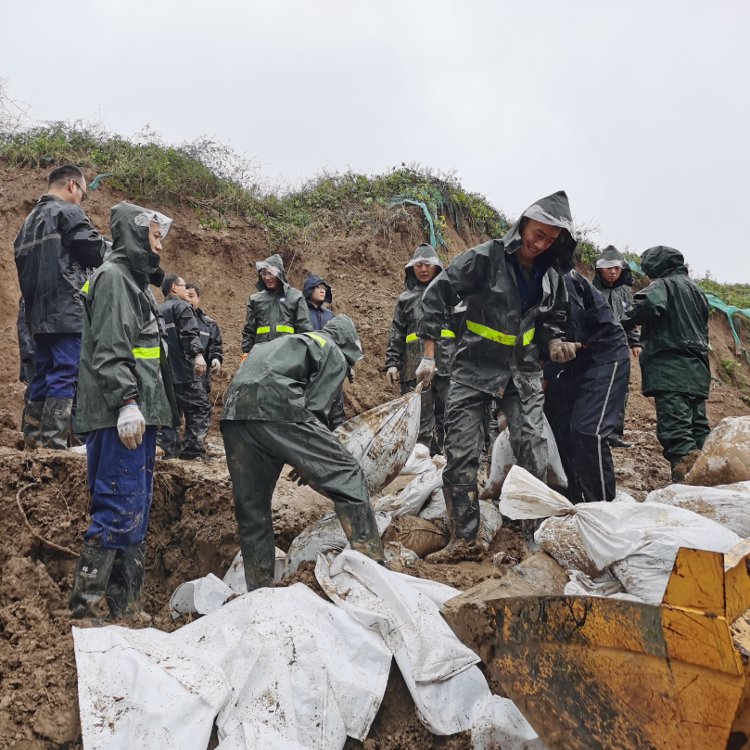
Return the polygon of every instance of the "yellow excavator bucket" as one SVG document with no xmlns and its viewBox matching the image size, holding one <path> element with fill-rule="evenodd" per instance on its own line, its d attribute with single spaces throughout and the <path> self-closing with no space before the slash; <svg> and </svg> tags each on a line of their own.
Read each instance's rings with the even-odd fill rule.
<svg viewBox="0 0 750 750">
<path fill-rule="evenodd" d="M 726 554 L 680 549 L 661 606 L 601 597 L 541 596 L 485 599 L 480 607 L 483 624 L 477 622 L 476 596 L 470 613 L 465 605 L 446 609 L 446 617 L 459 635 L 484 658 L 494 690 L 512 699 L 550 750 L 714 750 L 750 748 L 750 540 L 746 540 Z M 475 619 L 468 628 L 466 617 Z"/>
</svg>

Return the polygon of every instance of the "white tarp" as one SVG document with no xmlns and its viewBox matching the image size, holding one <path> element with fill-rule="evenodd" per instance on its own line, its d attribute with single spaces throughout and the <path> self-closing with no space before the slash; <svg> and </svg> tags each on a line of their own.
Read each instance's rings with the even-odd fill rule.
<svg viewBox="0 0 750 750">
<path fill-rule="evenodd" d="M 530 519 L 554 516 L 572 516 L 584 550 L 596 570 L 603 571 L 609 567 L 628 593 L 652 604 L 660 603 L 679 548 L 684 547 L 725 553 L 740 541 L 740 537 L 723 526 L 688 510 L 656 503 L 604 502 L 573 504 L 520 467 L 514 466 L 505 481 L 499 507 L 503 515 L 513 519 Z M 535 538 L 543 531 L 543 523 Z"/>
</svg>

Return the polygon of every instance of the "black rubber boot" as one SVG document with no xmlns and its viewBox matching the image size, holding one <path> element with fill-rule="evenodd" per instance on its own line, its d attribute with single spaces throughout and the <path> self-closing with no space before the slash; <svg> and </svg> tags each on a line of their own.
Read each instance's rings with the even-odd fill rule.
<svg viewBox="0 0 750 750">
<path fill-rule="evenodd" d="M 42 425 L 41 442 L 44 447 L 63 450 L 68 449 L 68 439 L 71 427 L 71 418 L 73 403 L 73 399 L 47 398 L 44 403 L 42 414 Z"/>
<path fill-rule="evenodd" d="M 23 427 L 24 449 L 31 450 L 41 446 L 42 430 L 42 415 L 45 401 L 30 401 L 26 403 L 24 410 Z"/>
<path fill-rule="evenodd" d="M 104 604 L 109 580 L 113 565 L 118 551 L 94 546 L 84 541 L 75 574 L 70 601 L 71 614 L 73 618 L 98 620 L 103 617 L 102 608 Z"/>
<path fill-rule="evenodd" d="M 381 563 L 385 560 L 383 545 L 378 530 L 372 506 L 368 503 L 335 503 L 334 506 L 339 520 L 352 549 L 361 553 Z"/>
<path fill-rule="evenodd" d="M 478 490 L 475 485 L 444 485 L 443 492 L 448 514 L 451 541 L 444 549 L 427 556 L 426 559 L 432 562 L 454 563 L 469 560 L 476 560 L 481 558 L 482 552 L 476 543 L 476 538 L 479 528 L 480 514 Z"/>
<path fill-rule="evenodd" d="M 111 619 L 124 620 L 145 624 L 150 623 L 151 619 L 142 609 L 142 593 L 145 576 L 145 541 L 137 545 L 118 550 L 107 586 L 106 597 L 110 610 Z"/>
</svg>

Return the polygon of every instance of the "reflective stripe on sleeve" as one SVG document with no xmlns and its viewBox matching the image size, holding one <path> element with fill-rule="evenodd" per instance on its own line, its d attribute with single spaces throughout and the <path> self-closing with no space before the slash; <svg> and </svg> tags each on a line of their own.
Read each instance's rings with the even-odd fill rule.
<svg viewBox="0 0 750 750">
<path fill-rule="evenodd" d="M 133 355 L 136 359 L 160 359 L 160 346 L 154 347 L 140 347 L 132 349 Z"/>
<path fill-rule="evenodd" d="M 507 334 L 475 322 L 467 320 L 466 325 L 468 330 L 482 337 L 501 344 L 514 347 L 517 341 L 517 336 L 511 334 Z M 535 333 L 535 327 L 523 333 L 522 342 L 524 346 L 529 345 L 533 340 Z"/>
<path fill-rule="evenodd" d="M 277 333 L 283 333 L 294 334 L 295 330 L 293 327 L 285 325 L 276 325 L 275 329 Z M 256 328 L 256 335 L 268 334 L 272 331 L 270 326 L 260 326 Z"/>
<path fill-rule="evenodd" d="M 311 332 L 305 332 L 304 335 L 309 337 L 318 343 L 322 349 L 326 344 L 326 339 L 321 336 Z"/>
<path fill-rule="evenodd" d="M 441 338 L 454 338 L 457 336 L 456 335 L 452 330 L 448 329 L 442 329 L 441 332 Z"/>
<path fill-rule="evenodd" d="M 285 325 L 277 325 L 276 328 L 277 333 L 284 333 L 293 334 L 295 333 L 295 329 L 293 327 Z"/>
<path fill-rule="evenodd" d="M 270 326 L 260 326 L 256 328 L 256 335 L 260 335 L 270 333 Z"/>
<path fill-rule="evenodd" d="M 87 279 L 81 289 L 81 293 L 88 293 L 90 284 L 89 283 L 89 279 Z"/>
<path fill-rule="evenodd" d="M 416 333 L 411 333 L 406 336 L 405 341 L 406 343 L 410 343 L 418 340 L 418 337 Z"/>
</svg>

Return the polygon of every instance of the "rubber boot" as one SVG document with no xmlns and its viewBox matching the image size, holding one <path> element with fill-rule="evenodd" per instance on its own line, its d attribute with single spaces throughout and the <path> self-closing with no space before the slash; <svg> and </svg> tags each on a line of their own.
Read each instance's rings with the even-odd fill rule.
<svg viewBox="0 0 750 750">
<path fill-rule="evenodd" d="M 432 562 L 455 563 L 470 560 L 479 560 L 483 553 L 476 543 L 476 538 L 479 528 L 480 514 L 478 490 L 476 485 L 444 485 L 443 492 L 448 514 L 451 541 L 444 549 L 429 555 L 425 558 Z"/>
<path fill-rule="evenodd" d="M 70 430 L 73 399 L 65 398 L 47 398 L 44 403 L 44 408 L 42 414 L 42 430 L 41 441 L 43 446 L 54 449 L 66 450 L 68 446 L 68 438 Z"/>
<path fill-rule="evenodd" d="M 106 598 L 110 611 L 110 619 L 125 620 L 132 623 L 146 625 L 151 622 L 151 617 L 142 610 L 142 592 L 145 575 L 145 541 L 137 545 L 118 550 L 106 589 Z"/>
<path fill-rule="evenodd" d="M 353 550 L 357 551 L 378 562 L 384 562 L 385 558 L 382 541 L 378 531 L 374 513 L 369 502 L 365 503 L 335 503 L 334 507 L 345 534 Z"/>
<path fill-rule="evenodd" d="M 675 460 L 671 468 L 671 478 L 673 483 L 682 483 L 701 453 L 701 449 L 697 449 L 689 452 L 689 453 Z"/>
<path fill-rule="evenodd" d="M 25 404 L 22 430 L 24 441 L 24 449 L 31 450 L 41 446 L 42 430 L 42 415 L 45 401 L 30 401 Z"/>
<path fill-rule="evenodd" d="M 74 578 L 70 601 L 71 614 L 73 618 L 78 619 L 100 620 L 103 616 L 102 607 L 104 605 L 109 579 L 118 550 L 96 547 L 84 541 L 80 555 Z"/>
<path fill-rule="evenodd" d="M 261 550 L 258 554 L 245 555 L 243 551 L 243 562 L 246 585 L 249 593 L 259 588 L 268 587 L 272 586 L 274 582 L 274 574 L 275 560 L 273 555 L 270 557 Z"/>
</svg>

